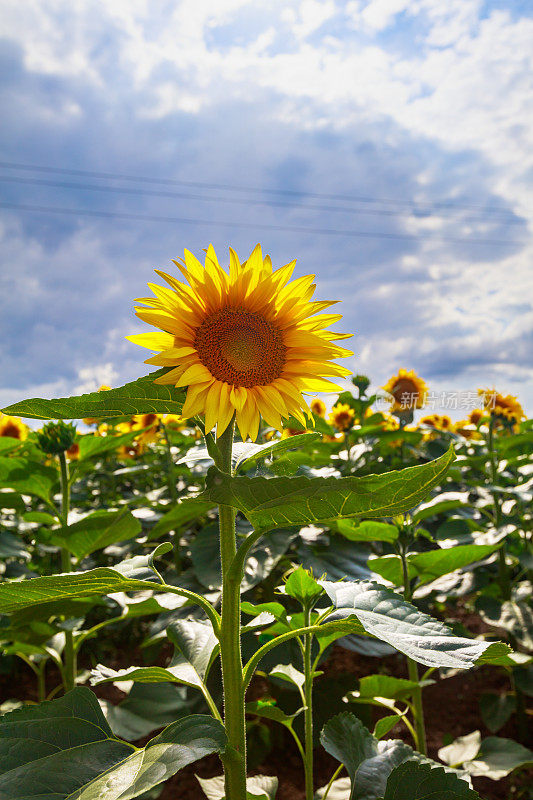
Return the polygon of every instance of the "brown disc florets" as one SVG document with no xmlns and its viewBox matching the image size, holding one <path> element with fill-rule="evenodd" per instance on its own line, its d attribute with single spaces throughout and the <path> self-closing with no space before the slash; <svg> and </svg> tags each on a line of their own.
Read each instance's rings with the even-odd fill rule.
<svg viewBox="0 0 533 800">
<path fill-rule="evenodd" d="M 201 361 L 215 379 L 237 386 L 251 388 L 255 386 L 268 385 L 281 375 L 286 357 L 286 349 L 281 331 L 260 314 L 242 309 L 224 308 L 207 317 L 199 327 L 196 333 L 194 344 Z"/>
</svg>

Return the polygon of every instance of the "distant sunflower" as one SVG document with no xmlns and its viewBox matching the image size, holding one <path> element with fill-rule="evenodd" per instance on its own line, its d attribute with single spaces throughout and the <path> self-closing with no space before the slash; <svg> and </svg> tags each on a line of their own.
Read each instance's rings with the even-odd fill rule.
<svg viewBox="0 0 533 800">
<path fill-rule="evenodd" d="M 487 414 L 484 410 L 478 409 L 473 409 L 468 416 L 468 423 L 477 426 L 483 418 L 487 416 Z"/>
<path fill-rule="evenodd" d="M 397 376 L 392 376 L 382 388 L 393 397 L 391 411 L 405 410 L 409 409 L 422 408 L 425 403 L 425 397 L 427 393 L 427 386 L 423 379 L 418 376 L 413 370 L 408 371 L 401 368 Z"/>
<path fill-rule="evenodd" d="M 28 435 L 28 427 L 17 417 L 2 414 L 0 413 L 0 437 L 8 437 L 17 439 L 24 442 Z"/>
<path fill-rule="evenodd" d="M 348 404 L 338 403 L 332 408 L 329 417 L 329 421 L 331 425 L 335 427 L 340 431 L 344 431 L 348 430 L 353 426 L 356 416 L 355 411 Z"/>
<path fill-rule="evenodd" d="M 326 405 L 322 399 L 318 398 L 314 398 L 310 403 L 310 408 L 313 413 L 314 414 L 320 417 L 325 418 L 326 410 Z"/>
<path fill-rule="evenodd" d="M 495 417 L 499 417 L 512 425 L 516 425 L 523 419 L 525 419 L 525 414 L 521 405 L 516 397 L 510 395 L 504 396 L 494 390 L 484 389 L 479 389 L 478 393 L 483 399 L 484 406 L 485 410 Z"/>
<path fill-rule="evenodd" d="M 79 459 L 80 449 L 79 443 L 75 442 L 65 451 L 66 458 L 71 461 Z"/>
<path fill-rule="evenodd" d="M 157 270 L 171 288 L 149 284 L 156 297 L 139 299 L 146 307 L 136 307 L 137 317 L 163 331 L 158 333 L 144 333 L 127 337 L 132 341 L 160 353 L 145 363 L 171 368 L 156 383 L 188 387 L 182 414 L 187 419 L 199 414 L 205 416 L 205 429 L 210 432 L 216 424 L 218 436 L 226 429 L 234 415 L 243 440 L 248 436 L 256 440 L 261 417 L 272 427 L 282 429 L 282 418 L 294 417 L 307 428 L 304 412 L 311 414 L 301 392 L 334 391 L 338 387 L 324 376 L 343 377 L 351 373 L 331 360 L 353 354 L 332 342 L 350 336 L 325 330 L 342 315 L 318 314 L 333 303 L 310 301 L 315 289 L 312 275 L 288 283 L 295 266 L 295 261 L 274 271 L 269 256 L 263 257 L 260 245 L 256 246 L 247 261 L 241 264 L 235 252 L 230 249 L 229 273 L 220 266 L 212 245 L 206 251 L 205 267 L 186 249 L 183 263 L 174 262 L 186 279 L 186 284 Z"/>
<path fill-rule="evenodd" d="M 433 428 L 437 430 L 448 431 L 453 429 L 453 424 L 451 418 L 447 415 L 441 415 L 434 413 L 436 414 L 428 415 L 420 419 L 420 424 L 428 426 Z"/>
</svg>

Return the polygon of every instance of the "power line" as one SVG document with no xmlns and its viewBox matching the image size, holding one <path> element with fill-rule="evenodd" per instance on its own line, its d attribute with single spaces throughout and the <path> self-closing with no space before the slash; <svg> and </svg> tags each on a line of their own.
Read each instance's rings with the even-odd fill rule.
<svg viewBox="0 0 533 800">
<path fill-rule="evenodd" d="M 31 212 L 89 216 L 113 219 L 122 219 L 189 224 L 200 224 L 210 226 L 236 227 L 246 229 L 258 229 L 300 233 L 352 237 L 398 239 L 412 241 L 424 240 L 441 243 L 472 244 L 499 246 L 518 245 L 522 243 L 508 240 L 497 240 L 465 239 L 450 237 L 437 237 L 385 232 L 380 232 L 345 230 L 324 228 L 312 228 L 301 226 L 286 226 L 261 223 L 254 223 L 238 222 L 139 214 L 133 213 L 104 211 L 89 209 L 78 209 L 51 207 L 0 202 L 0 207 Z"/>
<path fill-rule="evenodd" d="M 28 185 L 50 186 L 56 188 L 78 189 L 86 191 L 100 191 L 109 193 L 184 199 L 188 199 L 226 204 L 250 205 L 292 208 L 314 211 L 341 212 L 355 214 L 366 214 L 382 216 L 402 217 L 414 215 L 412 211 L 402 211 L 386 209 L 360 209 L 338 206 L 312 205 L 290 201 L 247 198 L 220 198 L 212 196 L 193 194 L 189 192 L 180 193 L 169 191 L 146 189 L 141 189 L 137 187 L 120 187 L 60 181 L 36 178 L 26 178 L 18 176 L 6 176 L 0 175 L 0 182 Z M 522 220 L 518 218 L 509 218 L 504 220 L 506 224 L 522 224 Z M 416 218 L 425 219 L 429 218 L 431 214 L 424 214 Z M 437 216 L 443 216 L 447 219 L 447 215 L 440 214 Z"/>
<path fill-rule="evenodd" d="M 513 213 L 500 208 L 487 206 L 479 204 L 466 204 L 453 201 L 427 202 L 420 202 L 409 200 L 311 192 L 300 190 L 276 189 L 195 181 L 189 181 L 167 178 L 159 178 L 116 173 L 64 168 L 42 165 L 33 165 L 4 161 L 0 161 L 0 167 L 29 171 L 36 171 L 61 174 L 139 182 L 222 190 L 236 192 L 276 194 L 353 202 L 404 205 L 416 208 L 426 206 L 432 208 L 461 208 L 492 213 Z"/>
</svg>

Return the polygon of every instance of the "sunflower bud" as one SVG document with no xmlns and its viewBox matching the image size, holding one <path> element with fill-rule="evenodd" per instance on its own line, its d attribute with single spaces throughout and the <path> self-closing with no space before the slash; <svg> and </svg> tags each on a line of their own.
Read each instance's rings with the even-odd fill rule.
<svg viewBox="0 0 533 800">
<path fill-rule="evenodd" d="M 70 449 L 75 442 L 76 434 L 76 426 L 72 423 L 66 423 L 60 420 L 59 421 L 46 423 L 41 430 L 37 432 L 37 439 L 39 447 L 47 454 L 58 455 Z"/>
<path fill-rule="evenodd" d="M 364 395 L 370 384 L 370 380 L 367 376 L 363 375 L 354 375 L 351 379 L 353 384 L 357 387 L 360 397 Z"/>
</svg>

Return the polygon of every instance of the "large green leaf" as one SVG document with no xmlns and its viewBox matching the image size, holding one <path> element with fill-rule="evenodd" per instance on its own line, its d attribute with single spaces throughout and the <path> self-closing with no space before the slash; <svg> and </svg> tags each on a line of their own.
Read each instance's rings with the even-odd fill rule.
<svg viewBox="0 0 533 800">
<path fill-rule="evenodd" d="M 419 503 L 442 479 L 455 456 L 451 448 L 445 455 L 428 463 L 385 474 L 362 477 L 332 478 L 308 478 L 304 476 L 265 479 L 261 477 L 254 478 L 240 477 L 233 478 L 213 467 L 208 472 L 206 489 L 202 497 L 221 504 L 231 505 L 242 511 L 256 529 L 268 530 L 289 525 L 305 525 L 361 516 L 370 517 L 390 516 L 409 510 Z"/>
<path fill-rule="evenodd" d="M 333 527 L 337 530 L 347 539 L 351 541 L 379 541 L 394 542 L 398 537 L 399 531 L 396 526 L 389 524 L 372 520 L 365 520 L 359 524 L 355 521 L 350 519 L 340 519 Z"/>
<path fill-rule="evenodd" d="M 320 741 L 326 751 L 345 766 L 351 781 L 351 788 L 349 800 L 355 797 L 355 777 L 358 769 L 365 760 L 370 758 L 374 755 L 375 739 L 356 716 L 349 712 L 344 712 L 331 719 L 323 728 L 320 735 Z"/>
<path fill-rule="evenodd" d="M 14 489 L 22 494 L 34 495 L 49 502 L 52 488 L 58 480 L 58 471 L 41 463 L 21 457 L 0 457 L 0 488 L 7 488 Z"/>
<path fill-rule="evenodd" d="M 209 622 L 203 622 L 195 620 L 180 620 L 173 623 L 167 630 L 169 637 L 175 644 L 175 654 L 169 666 L 165 668 L 157 666 L 149 667 L 134 667 L 118 670 L 118 671 L 99 664 L 92 672 L 91 684 L 96 684 L 131 680 L 141 683 L 158 683 L 171 682 L 184 684 L 192 687 L 201 688 L 211 665 L 218 651 L 218 641 Z"/>
<path fill-rule="evenodd" d="M 371 581 L 350 582 L 346 581 L 332 582 L 320 581 L 336 610 L 329 619 L 344 619 L 355 616 L 369 634 L 387 643 L 417 662 L 433 667 L 469 668 L 480 663 L 505 663 L 509 647 L 499 642 L 492 643 L 457 636 L 444 624 L 421 612 L 393 591 Z"/>
<path fill-rule="evenodd" d="M 67 528 L 52 532 L 50 539 L 54 544 L 68 549 L 79 561 L 90 554 L 111 544 L 134 538 L 143 529 L 140 523 L 127 508 L 118 511 L 111 511 L 99 510 L 88 515 Z"/>
<path fill-rule="evenodd" d="M 377 741 L 354 715 L 345 711 L 327 722 L 321 733 L 321 741 L 326 750 L 344 765 L 349 775 L 349 779 L 343 778 L 334 782 L 328 795 L 336 800 L 379 800 L 385 794 L 388 778 L 401 763 L 424 763 L 429 769 L 440 766 L 417 752 L 400 740 Z M 445 767 L 446 772 L 452 775 L 454 785 L 463 773 Z M 451 800 L 455 796 L 444 794 L 433 795 L 430 800 Z M 325 787 L 315 795 L 316 800 L 320 800 L 324 797 Z M 404 800 L 412 800 L 412 795 L 398 795 Z M 474 800 L 478 795 L 465 795 L 465 799 Z M 468 783 L 464 782 L 464 787 L 468 788 Z M 463 796 L 459 795 L 457 800 Z"/>
<path fill-rule="evenodd" d="M 480 800 L 479 794 L 469 787 L 468 783 L 442 768 L 413 760 L 409 760 L 399 765 L 390 774 L 387 781 L 386 791 L 383 800 L 437 800 Z"/>
<path fill-rule="evenodd" d="M 52 601 L 56 601 L 122 592 L 155 588 L 154 583 L 158 578 L 151 566 L 153 558 L 171 549 L 171 543 L 164 543 L 148 556 L 140 556 L 121 562 L 113 568 L 101 567 L 82 572 L 76 572 L 42 577 L 21 581 L 7 581 L 0 583 L 0 613 L 9 614 L 20 610 Z"/>
<path fill-rule="evenodd" d="M 408 554 L 407 559 L 410 578 L 417 577 L 420 585 L 430 583 L 440 577 L 448 574 L 467 565 L 485 558 L 501 546 L 501 542 L 490 545 L 461 545 L 444 549 L 438 549 L 417 553 Z M 370 569 L 396 585 L 402 585 L 403 581 L 402 565 L 400 557 L 395 555 L 388 555 L 368 560 L 368 565 Z"/>
<path fill-rule="evenodd" d="M 473 776 L 482 776 L 495 780 L 499 780 L 517 768 L 533 766 L 533 752 L 517 742 L 506 738 L 492 736 L 481 741 L 480 731 L 475 731 L 470 734 L 458 738 L 451 744 L 439 750 L 439 757 L 446 763 L 453 765 L 461 765 L 466 772 Z"/>
<path fill-rule="evenodd" d="M 185 766 L 209 754 L 222 751 L 225 746 L 225 735 L 222 725 L 211 717 L 197 715 L 191 716 L 170 725 L 142 749 L 115 739 L 104 717 L 94 694 L 83 686 L 68 693 L 65 697 L 35 706 L 28 706 L 5 715 L 0 722 L 0 766 L 1 782 L 0 797 L 4 800 L 129 800 L 159 784 Z"/>
<path fill-rule="evenodd" d="M 246 787 L 247 791 L 245 800 L 274 800 L 278 786 L 278 778 L 262 775 L 257 775 L 246 779 Z M 224 776 L 218 776 L 206 779 L 196 776 L 201 786 L 207 800 L 226 800 L 226 796 L 224 786 Z"/>
<path fill-rule="evenodd" d="M 94 392 L 77 396 L 49 400 L 40 398 L 33 398 L 16 403 L 4 409 L 4 413 L 17 415 L 22 417 L 40 419 L 78 419 L 88 417 L 107 418 L 144 413 L 180 413 L 185 397 L 185 390 L 166 385 L 155 384 L 154 380 L 169 370 L 164 368 L 117 388 L 102 392 Z"/>
</svg>

